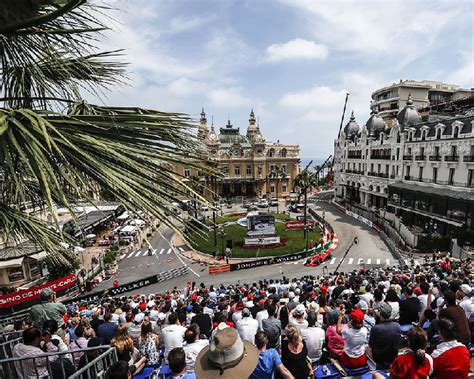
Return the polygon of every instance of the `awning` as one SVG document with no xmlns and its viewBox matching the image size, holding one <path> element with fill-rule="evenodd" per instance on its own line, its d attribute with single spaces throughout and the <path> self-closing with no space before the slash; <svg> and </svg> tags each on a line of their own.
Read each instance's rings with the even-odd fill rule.
<svg viewBox="0 0 474 379">
<path fill-rule="evenodd" d="M 23 261 L 24 257 L 19 258 L 13 259 L 12 259 L 4 261 L 0 261 L 0 268 L 6 268 L 10 267 L 21 266 Z"/>
<path fill-rule="evenodd" d="M 121 215 L 117 217 L 117 220 L 124 220 L 128 218 L 129 218 L 129 214 L 126 210 L 125 212 L 121 214 Z"/>
<path fill-rule="evenodd" d="M 47 255 L 48 254 L 44 251 L 42 251 L 40 252 L 29 256 L 29 258 L 30 258 L 38 260 L 45 258 Z"/>
<path fill-rule="evenodd" d="M 136 231 L 136 228 L 135 227 L 131 225 L 128 225 L 123 228 L 122 228 L 121 232 L 126 233 L 130 233 Z"/>
</svg>

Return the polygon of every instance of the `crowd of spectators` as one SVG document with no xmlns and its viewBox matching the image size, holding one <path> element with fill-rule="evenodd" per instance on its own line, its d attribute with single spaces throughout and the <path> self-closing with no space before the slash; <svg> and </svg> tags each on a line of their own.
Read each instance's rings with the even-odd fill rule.
<svg viewBox="0 0 474 379">
<path fill-rule="evenodd" d="M 337 369 L 346 371 L 362 369 L 372 372 L 373 378 L 433 378 L 466 379 L 470 369 L 470 347 L 473 340 L 474 310 L 473 274 L 471 260 L 459 261 L 451 260 L 413 267 L 360 270 L 328 276 L 306 276 L 296 279 L 285 278 L 244 284 L 209 286 L 194 283 L 159 294 L 127 296 L 103 299 L 95 303 L 75 303 L 65 306 L 55 301 L 53 292 L 43 291 L 41 304 L 32 306 L 29 320 L 16 322 L 12 336 L 22 335 L 23 341 L 13 347 L 13 357 L 29 357 L 47 352 L 68 352 L 63 355 L 47 358 L 68 373 L 72 373 L 95 358 L 87 352 L 74 352 L 80 349 L 108 345 L 116 349 L 118 361 L 108 369 L 108 378 L 127 378 L 152 369 L 167 368 L 169 377 L 197 378 L 303 378 L 314 377 L 316 372 L 327 372 L 327 364 L 332 363 Z M 25 361 L 17 361 L 17 371 L 24 377 L 32 377 L 31 369 Z M 48 376 L 45 362 L 39 361 L 42 376 Z"/>
</svg>

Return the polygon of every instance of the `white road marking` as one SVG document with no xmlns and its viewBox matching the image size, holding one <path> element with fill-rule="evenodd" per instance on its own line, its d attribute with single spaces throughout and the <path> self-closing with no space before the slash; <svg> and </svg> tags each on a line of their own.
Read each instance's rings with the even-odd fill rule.
<svg viewBox="0 0 474 379">
<path fill-rule="evenodd" d="M 184 249 L 181 247 L 179 247 L 179 250 L 182 252 L 184 252 Z"/>
<path fill-rule="evenodd" d="M 358 258 L 357 264 L 359 265 L 363 264 L 363 259 L 362 258 Z"/>
<path fill-rule="evenodd" d="M 143 251 L 138 251 L 136 255 L 134 256 L 137 257 L 142 253 L 142 252 Z"/>
<path fill-rule="evenodd" d="M 329 264 L 332 264 L 330 265 L 334 264 L 334 263 L 336 260 L 336 258 L 332 258 Z"/>
<path fill-rule="evenodd" d="M 380 264 L 381 260 L 379 259 L 376 260 L 377 264 Z"/>
<path fill-rule="evenodd" d="M 389 265 L 390 265 L 390 259 L 386 259 L 386 264 Z"/>
<path fill-rule="evenodd" d="M 133 255 L 137 252 L 134 252 L 136 251 L 132 252 L 128 255 L 127 259 L 128 258 L 132 257 L 132 255 Z"/>
<path fill-rule="evenodd" d="M 159 253 L 160 255 L 164 252 L 164 248 L 162 248 Z"/>
<path fill-rule="evenodd" d="M 367 264 L 371 264 L 371 259 L 369 259 L 371 258 L 367 259 Z"/>
<path fill-rule="evenodd" d="M 155 249 L 153 249 L 152 255 L 156 255 L 157 250 Z"/>
<path fill-rule="evenodd" d="M 354 259 L 355 258 L 349 258 L 348 265 L 349 263 L 349 265 L 353 263 Z"/>
<path fill-rule="evenodd" d="M 120 258 L 123 259 L 126 255 L 127 254 L 123 254 L 123 256 L 122 254 Z"/>
<path fill-rule="evenodd" d="M 169 250 L 168 248 L 167 254 L 170 254 L 172 250 L 171 247 Z"/>
<path fill-rule="evenodd" d="M 344 262 L 344 258 L 341 258 L 340 260 L 340 264 L 342 264 Z"/>
</svg>

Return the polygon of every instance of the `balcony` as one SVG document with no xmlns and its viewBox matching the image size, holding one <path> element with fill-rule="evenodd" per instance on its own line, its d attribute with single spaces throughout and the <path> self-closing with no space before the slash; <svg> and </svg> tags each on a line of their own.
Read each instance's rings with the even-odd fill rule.
<svg viewBox="0 0 474 379">
<path fill-rule="evenodd" d="M 371 155 L 370 158 L 373 159 L 385 160 L 389 160 L 391 159 L 391 155 Z"/>
<path fill-rule="evenodd" d="M 424 161 L 426 157 L 425 155 L 416 155 L 415 158 L 416 161 Z"/>
<path fill-rule="evenodd" d="M 444 159 L 446 162 L 458 162 L 459 160 L 459 156 L 457 155 L 449 155 L 451 156 L 445 156 Z"/>
<path fill-rule="evenodd" d="M 344 172 L 348 173 L 355 174 L 363 174 L 363 171 L 355 170 L 348 169 Z"/>
<path fill-rule="evenodd" d="M 361 159 L 361 155 L 348 155 L 348 159 Z"/>
<path fill-rule="evenodd" d="M 463 157 L 463 161 L 466 162 L 474 162 L 474 155 L 464 155 Z"/>
<path fill-rule="evenodd" d="M 391 175 L 390 176 L 391 179 L 395 179 L 396 175 L 393 174 Z"/>
<path fill-rule="evenodd" d="M 412 160 L 412 155 L 403 155 L 403 160 Z"/>
<path fill-rule="evenodd" d="M 404 178 L 404 180 L 411 181 L 415 180 L 414 178 L 409 175 L 405 175 Z"/>
<path fill-rule="evenodd" d="M 387 173 L 378 173 L 377 176 L 381 178 L 388 178 L 389 176 L 389 174 Z"/>
<path fill-rule="evenodd" d="M 439 155 L 430 155 L 429 158 L 430 161 L 441 161 L 442 159 L 443 158 Z"/>
</svg>

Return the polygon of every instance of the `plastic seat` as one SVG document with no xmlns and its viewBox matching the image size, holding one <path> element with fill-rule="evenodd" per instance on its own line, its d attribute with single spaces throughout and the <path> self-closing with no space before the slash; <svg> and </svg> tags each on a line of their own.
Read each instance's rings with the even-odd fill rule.
<svg viewBox="0 0 474 379">
<path fill-rule="evenodd" d="M 317 365 L 313 366 L 313 369 L 316 368 L 316 370 L 314 370 L 314 374 L 315 378 L 322 379 L 337 379 L 341 378 L 340 374 L 339 373 L 335 367 L 331 364 L 327 364 L 323 365 Z M 326 367 L 330 372 L 330 374 L 324 374 L 323 369 L 323 367 Z"/>
<path fill-rule="evenodd" d="M 152 367 L 145 367 L 141 372 L 135 375 L 133 375 L 132 379 L 147 379 L 153 374 L 154 370 Z"/>
<path fill-rule="evenodd" d="M 369 372 L 370 371 L 371 371 L 370 367 L 368 365 L 358 368 L 353 369 L 345 367 L 345 366 L 341 364 L 347 374 L 347 376 L 360 376 Z"/>
<path fill-rule="evenodd" d="M 400 329 L 402 333 L 403 334 L 407 334 L 408 332 L 412 327 L 412 325 L 410 324 L 406 324 L 404 325 L 400 325 Z"/>
</svg>

